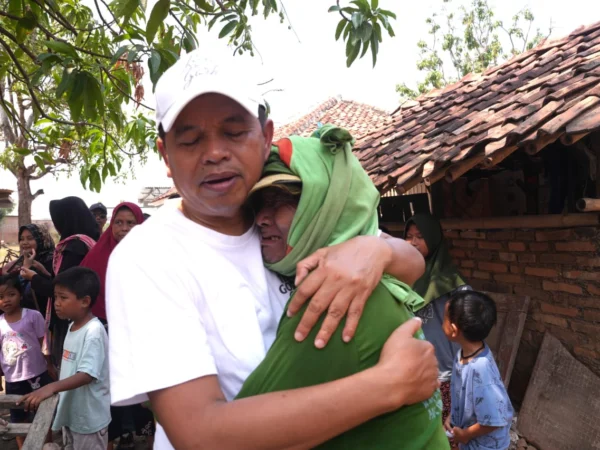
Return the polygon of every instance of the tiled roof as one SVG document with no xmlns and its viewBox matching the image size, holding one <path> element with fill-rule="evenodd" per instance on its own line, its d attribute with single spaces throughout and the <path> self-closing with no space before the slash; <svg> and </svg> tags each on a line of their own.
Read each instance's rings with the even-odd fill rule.
<svg viewBox="0 0 600 450">
<path fill-rule="evenodd" d="M 290 123 L 280 127 L 276 127 L 274 141 L 291 135 L 310 136 L 316 129 L 319 122 L 323 124 L 331 123 L 348 129 L 355 138 L 359 138 L 369 131 L 382 126 L 390 120 L 390 113 L 372 106 L 352 101 L 335 98 L 330 98 L 321 104 L 309 113 Z M 152 206 L 160 206 L 170 197 L 178 193 L 173 186 L 169 191 L 152 202 Z"/>
<path fill-rule="evenodd" d="M 390 120 L 390 114 L 383 110 L 369 105 L 347 100 L 343 100 L 338 98 L 329 98 L 309 113 L 290 123 L 280 127 L 276 127 L 274 141 L 292 135 L 309 136 L 317 129 L 318 123 L 326 124 L 329 123 L 346 128 L 357 139 L 363 136 L 371 130 L 381 127 Z"/>
<path fill-rule="evenodd" d="M 404 104 L 395 112 L 391 123 L 367 134 L 357 143 L 356 152 L 362 164 L 380 190 L 384 192 L 396 187 L 402 192 L 421 182 L 431 184 L 442 178 L 452 181 L 475 166 L 486 168 L 496 165 L 518 148 L 534 155 L 547 145 L 559 139 L 568 146 L 590 132 L 600 128 L 600 22 L 587 27 L 581 27 L 565 38 L 547 42 L 481 74 L 469 74 L 458 82 L 441 89 L 432 91 Z"/>
</svg>

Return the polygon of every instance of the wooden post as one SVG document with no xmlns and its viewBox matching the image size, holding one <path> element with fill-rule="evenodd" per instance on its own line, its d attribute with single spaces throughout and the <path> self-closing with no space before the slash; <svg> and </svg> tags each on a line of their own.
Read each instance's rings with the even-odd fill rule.
<svg viewBox="0 0 600 450">
<path fill-rule="evenodd" d="M 41 403 L 36 413 L 24 443 L 22 450 L 41 450 L 45 442 L 49 430 L 52 424 L 59 397 L 58 395 L 54 395 Z"/>
<path fill-rule="evenodd" d="M 577 209 L 583 212 L 591 212 L 600 211 L 600 199 L 584 198 L 580 198 L 576 203 Z"/>
</svg>

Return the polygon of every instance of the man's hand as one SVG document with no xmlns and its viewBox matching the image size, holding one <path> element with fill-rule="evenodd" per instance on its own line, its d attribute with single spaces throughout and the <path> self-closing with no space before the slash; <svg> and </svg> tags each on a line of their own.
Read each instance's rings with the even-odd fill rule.
<svg viewBox="0 0 600 450">
<path fill-rule="evenodd" d="M 48 398 L 55 394 L 54 387 L 54 382 L 30 393 L 25 395 L 15 403 L 18 405 L 23 404 L 25 408 L 25 411 L 36 411 L 41 403 Z"/>
<path fill-rule="evenodd" d="M 382 373 L 382 383 L 392 383 L 389 389 L 390 396 L 400 396 L 392 399 L 391 411 L 403 406 L 417 403 L 429 399 L 439 387 L 438 374 L 438 365 L 433 345 L 426 341 L 414 338 L 415 333 L 421 328 L 421 319 L 415 318 L 405 323 L 394 331 L 385 343 L 380 356 L 380 362 L 374 367 Z"/>
<path fill-rule="evenodd" d="M 468 443 L 471 439 L 467 431 L 463 429 L 458 427 L 453 427 L 452 430 L 454 437 L 453 437 L 455 442 L 462 444 L 468 444 Z"/>
<path fill-rule="evenodd" d="M 373 236 L 359 236 L 341 244 L 321 249 L 298 263 L 295 283 L 298 288 L 288 308 L 288 315 L 293 316 L 309 298 L 310 302 L 296 330 L 295 337 L 299 342 L 305 339 L 324 311 L 327 315 L 315 340 L 315 347 L 324 348 L 343 317 L 347 315 L 343 335 L 344 342 L 349 342 L 354 335 L 367 300 L 381 279 L 385 269 L 392 258 L 392 249 L 383 239 Z"/>
</svg>

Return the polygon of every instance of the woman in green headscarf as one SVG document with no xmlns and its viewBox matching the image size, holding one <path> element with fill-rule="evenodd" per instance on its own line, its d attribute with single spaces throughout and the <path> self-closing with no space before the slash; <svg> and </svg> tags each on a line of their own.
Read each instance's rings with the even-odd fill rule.
<svg viewBox="0 0 600 450">
<path fill-rule="evenodd" d="M 310 138 L 293 137 L 277 142 L 264 171 L 263 178 L 251 192 L 251 201 L 257 212 L 257 223 L 261 230 L 263 257 L 268 268 L 284 276 L 293 277 L 298 262 L 321 247 L 334 245 L 359 235 L 376 235 L 378 231 L 377 208 L 380 195 L 352 152 L 353 139 L 346 130 L 326 125 Z M 367 369 L 377 364 L 384 343 L 396 328 L 413 317 L 412 311 L 422 307 L 423 301 L 409 286 L 385 275 L 367 302 L 354 339 L 345 344 L 340 326 L 325 349 L 318 349 L 312 344 L 317 332 L 302 342 L 295 342 L 294 331 L 302 314 L 289 317 L 284 314 L 279 324 L 276 338 L 263 361 L 244 383 L 238 398 L 283 390 L 315 385 L 342 378 Z M 441 395 L 437 392 L 424 402 L 404 407 L 369 421 L 319 446 L 323 449 L 374 449 L 441 450 L 450 448 L 441 423 Z"/>
<path fill-rule="evenodd" d="M 414 283 L 413 289 L 425 300 L 425 305 L 415 313 L 423 320 L 423 331 L 427 340 L 434 345 L 440 371 L 441 392 L 444 406 L 443 415 L 444 421 L 450 412 L 450 381 L 453 364 L 460 346 L 449 341 L 442 330 L 442 325 L 444 318 L 445 305 L 450 296 L 456 291 L 471 289 L 464 280 L 453 262 L 445 240 L 440 222 L 429 214 L 417 214 L 407 221 L 405 229 L 405 239 L 415 247 L 424 256 L 426 263 L 426 269 L 424 275 Z"/>
</svg>

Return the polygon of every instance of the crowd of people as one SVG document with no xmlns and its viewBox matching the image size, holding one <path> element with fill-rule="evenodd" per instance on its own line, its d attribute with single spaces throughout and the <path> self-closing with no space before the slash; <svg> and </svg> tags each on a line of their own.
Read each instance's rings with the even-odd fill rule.
<svg viewBox="0 0 600 450">
<path fill-rule="evenodd" d="M 62 430 L 65 448 L 92 450 L 133 447 L 133 434 L 146 436 L 148 445 L 158 449 L 280 449 L 284 448 L 449 450 L 506 449 L 513 409 L 485 339 L 496 321 L 495 303 L 484 294 L 471 290 L 451 261 L 439 222 L 429 215 L 416 215 L 406 223 L 405 239 L 396 239 L 378 229 L 378 192 L 352 152 L 353 138 L 346 130 L 326 124 L 308 138 L 291 137 L 272 144 L 273 126 L 258 95 L 234 74 L 204 73 L 201 55 L 191 51 L 166 72 L 156 86 L 159 149 L 182 198 L 169 202 L 147 221 L 137 204 L 123 203 L 114 208 L 109 225 L 107 208 L 99 202 L 88 208 L 80 198 L 70 197 L 50 203 L 50 215 L 61 240 L 55 245 L 46 228 L 32 224 L 19 229 L 20 258 L 4 267 L 0 283 L 0 362 L 8 392 L 22 396 L 25 411 L 11 410 L 11 421 L 22 422 L 49 396 L 60 394 L 53 430 Z M 158 237 L 169 252 L 168 260 L 150 244 Z"/>
</svg>

